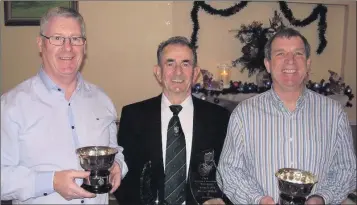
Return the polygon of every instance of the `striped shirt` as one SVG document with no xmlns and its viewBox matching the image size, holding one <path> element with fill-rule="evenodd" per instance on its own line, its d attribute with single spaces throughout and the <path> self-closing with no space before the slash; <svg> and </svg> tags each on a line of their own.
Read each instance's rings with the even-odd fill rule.
<svg viewBox="0 0 357 205">
<path fill-rule="evenodd" d="M 295 168 L 309 171 L 317 176 L 318 182 L 314 187 L 311 194 L 317 194 L 323 197 L 326 203 L 340 204 L 356 186 L 356 157 L 354 152 L 351 129 L 347 116 L 339 102 L 309 90 L 305 88 L 296 105 L 296 109 L 292 112 L 288 110 L 275 92 L 272 89 L 268 91 L 241 102 L 235 109 L 231 115 L 226 138 L 218 166 L 221 177 L 217 177 L 218 184 L 223 191 L 234 204 L 256 204 L 266 195 L 273 197 L 275 202 L 279 202 L 279 191 L 275 172 L 281 168 Z"/>
</svg>

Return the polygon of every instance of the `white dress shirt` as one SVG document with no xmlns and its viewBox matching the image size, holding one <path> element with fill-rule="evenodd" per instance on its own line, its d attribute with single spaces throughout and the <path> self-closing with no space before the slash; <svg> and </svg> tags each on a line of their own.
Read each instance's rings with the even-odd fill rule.
<svg viewBox="0 0 357 205">
<path fill-rule="evenodd" d="M 194 109 L 191 95 L 185 99 L 180 105 L 182 106 L 182 109 L 178 115 L 180 120 L 181 125 L 185 136 L 186 146 L 186 176 L 188 176 L 188 172 L 189 168 L 192 145 L 193 125 L 193 111 Z M 170 110 L 169 106 L 172 105 L 168 99 L 165 95 L 166 94 L 162 94 L 161 111 L 161 116 L 162 138 L 162 142 L 163 160 L 164 168 L 165 170 L 166 151 L 167 135 L 167 131 L 169 122 L 173 115 L 172 111 Z"/>
</svg>

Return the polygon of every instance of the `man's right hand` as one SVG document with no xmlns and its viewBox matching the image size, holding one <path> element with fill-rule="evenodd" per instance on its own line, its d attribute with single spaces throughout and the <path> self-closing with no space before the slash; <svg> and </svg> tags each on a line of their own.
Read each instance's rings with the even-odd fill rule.
<svg viewBox="0 0 357 205">
<path fill-rule="evenodd" d="M 275 205 L 275 203 L 272 197 L 268 196 L 264 196 L 260 201 L 259 204 L 262 205 Z"/>
<path fill-rule="evenodd" d="M 81 198 L 92 198 L 96 196 L 96 195 L 85 190 L 76 184 L 75 179 L 78 178 L 85 178 L 89 177 L 90 173 L 91 172 L 72 170 L 65 170 L 63 171 L 58 171 L 54 173 L 53 186 L 55 191 L 58 193 L 67 200 L 69 200 Z"/>
</svg>

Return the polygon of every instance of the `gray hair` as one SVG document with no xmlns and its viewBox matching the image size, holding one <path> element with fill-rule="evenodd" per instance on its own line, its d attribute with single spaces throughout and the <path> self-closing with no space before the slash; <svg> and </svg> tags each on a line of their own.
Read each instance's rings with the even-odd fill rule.
<svg viewBox="0 0 357 205">
<path fill-rule="evenodd" d="M 310 45 L 305 37 L 298 31 L 292 28 L 282 28 L 282 29 L 278 31 L 269 39 L 265 45 L 264 50 L 265 58 L 268 58 L 266 59 L 271 60 L 271 50 L 272 42 L 277 38 L 286 38 L 290 39 L 292 37 L 300 37 L 302 40 L 304 44 L 304 46 L 306 58 L 309 58 L 310 56 L 311 49 Z"/>
<path fill-rule="evenodd" d="M 186 37 L 180 36 L 174 36 L 176 37 L 172 37 L 165 41 L 159 44 L 157 51 L 157 59 L 158 65 L 161 65 L 161 59 L 164 48 L 168 46 L 169 45 L 178 45 L 187 46 L 192 51 L 193 55 L 193 67 L 196 67 L 197 65 L 197 53 L 195 47 L 192 46 L 192 45 Z"/>
<path fill-rule="evenodd" d="M 80 13 L 75 10 L 70 8 L 60 7 L 50 8 L 41 18 L 40 23 L 40 34 L 44 34 L 45 29 L 46 30 L 49 20 L 53 17 L 60 17 L 73 18 L 79 22 L 81 26 L 81 33 L 82 37 L 86 38 L 85 23 L 83 18 Z"/>
</svg>

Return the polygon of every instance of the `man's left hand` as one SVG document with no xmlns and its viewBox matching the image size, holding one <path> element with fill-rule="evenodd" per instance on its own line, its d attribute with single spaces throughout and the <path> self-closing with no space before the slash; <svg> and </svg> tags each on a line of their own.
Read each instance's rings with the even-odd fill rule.
<svg viewBox="0 0 357 205">
<path fill-rule="evenodd" d="M 121 181 L 121 171 L 118 163 L 116 162 L 114 162 L 112 167 L 109 169 L 110 173 L 109 179 L 111 184 L 112 184 L 112 188 L 110 192 L 111 193 L 112 193 L 117 190 L 117 189 L 120 185 Z"/>
<path fill-rule="evenodd" d="M 324 204 L 324 200 L 320 197 L 317 197 L 313 196 L 311 197 L 307 200 L 305 204 L 308 205 L 322 205 Z"/>
<path fill-rule="evenodd" d="M 203 205 L 222 205 L 226 204 L 224 202 L 221 198 L 213 198 L 215 199 L 211 199 L 204 202 Z"/>
</svg>

